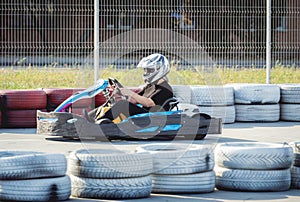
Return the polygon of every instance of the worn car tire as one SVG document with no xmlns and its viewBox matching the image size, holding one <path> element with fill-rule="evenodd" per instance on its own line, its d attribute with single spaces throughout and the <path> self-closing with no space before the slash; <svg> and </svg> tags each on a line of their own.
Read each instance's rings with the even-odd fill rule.
<svg viewBox="0 0 300 202">
<path fill-rule="evenodd" d="M 291 169 L 291 187 L 293 188 L 300 189 L 300 167 L 292 166 Z"/>
<path fill-rule="evenodd" d="M 287 144 L 272 143 L 250 142 L 234 142 L 230 143 L 221 143 L 216 146 L 215 151 L 215 155 L 216 165 L 224 167 L 234 169 L 248 169 L 252 170 L 285 169 L 290 168 L 293 162 L 293 152 L 292 147 Z"/>
<path fill-rule="evenodd" d="M 47 177 L 53 177 L 64 176 L 66 172 L 67 166 L 66 157 L 62 154 L 47 154 L 39 152 L 23 151 L 0 151 L 0 179 L 5 180 L 27 179 Z"/>
<path fill-rule="evenodd" d="M 280 102 L 283 103 L 300 104 L 300 85 L 298 84 L 281 84 L 279 85 L 281 92 L 281 98 Z"/>
<path fill-rule="evenodd" d="M 13 128 L 35 128 L 37 124 L 37 110 L 31 109 L 32 110 L 29 109 L 25 110 L 7 110 L 6 113 L 6 127 Z M 46 109 L 42 109 L 41 111 L 46 111 Z"/>
<path fill-rule="evenodd" d="M 232 104 L 232 106 L 199 106 L 199 110 L 201 113 L 205 113 L 211 116 L 212 117 L 216 118 L 220 118 L 222 119 L 222 123 L 234 123 L 235 121 L 235 108 Z"/>
<path fill-rule="evenodd" d="M 89 178 L 124 178 L 146 176 L 152 173 L 153 165 L 151 156 L 146 154 L 129 154 L 117 152 L 110 150 L 83 150 L 85 149 L 71 152 L 68 159 L 68 173 L 69 173 L 75 176 Z"/>
<path fill-rule="evenodd" d="M 47 105 L 47 98 L 46 93 L 42 90 L 6 90 L 4 91 L 0 91 L 0 94 L 2 94 L 4 101 L 4 102 L 6 109 L 15 109 L 13 110 L 19 109 L 23 110 L 30 109 L 45 109 Z"/>
<path fill-rule="evenodd" d="M 236 121 L 245 122 L 274 122 L 279 121 L 280 117 L 280 108 L 279 104 L 261 105 L 243 105 L 237 104 L 235 105 L 236 115 Z"/>
<path fill-rule="evenodd" d="M 0 180 L 1 187 L 0 192 L 0 200 L 7 201 L 27 201 L 31 202 L 36 201 L 46 201 L 44 202 L 53 201 L 60 201 L 67 200 L 71 193 L 71 187 L 70 178 L 67 176 L 61 176 L 63 177 L 47 178 L 37 179 L 15 180 Z"/>
<path fill-rule="evenodd" d="M 189 174 L 169 175 L 158 175 L 156 174 L 152 175 L 152 192 L 157 193 L 172 193 L 170 194 L 179 193 L 204 193 L 213 192 L 215 187 L 215 175 L 214 171 L 210 171 L 206 172 Z"/>
<path fill-rule="evenodd" d="M 220 86 L 191 86 L 192 92 L 192 101 L 191 99 L 192 104 L 206 106 L 220 106 L 233 105 L 234 103 L 234 92 L 232 87 Z"/>
<path fill-rule="evenodd" d="M 151 175 L 142 177 L 132 178 L 108 179 L 98 179 L 77 177 L 70 174 L 71 182 L 72 186 L 71 191 L 72 196 L 77 197 L 87 198 L 106 199 L 127 199 L 142 198 L 150 196 L 152 187 Z"/>
<path fill-rule="evenodd" d="M 289 189 L 291 184 L 291 176 L 290 169 L 276 170 L 248 170 L 232 169 L 219 167 L 215 167 L 216 177 L 216 187 L 221 190 L 240 191 L 285 191 Z"/>
<path fill-rule="evenodd" d="M 136 153 L 147 153 L 152 155 L 153 159 L 153 173 L 158 174 L 187 174 L 192 173 L 209 171 L 213 169 L 214 165 L 214 157 L 212 149 L 206 148 L 200 145 L 171 144 L 163 143 L 159 143 L 157 144 L 149 144 L 140 146 L 136 148 Z"/>
<path fill-rule="evenodd" d="M 300 121 L 300 104 L 280 104 L 280 119 L 286 121 Z"/>
<path fill-rule="evenodd" d="M 235 103 L 240 104 L 274 104 L 279 103 L 280 97 L 280 89 L 277 85 L 269 84 L 229 84 L 224 86 L 230 86 L 234 88 L 234 91 Z"/>
</svg>

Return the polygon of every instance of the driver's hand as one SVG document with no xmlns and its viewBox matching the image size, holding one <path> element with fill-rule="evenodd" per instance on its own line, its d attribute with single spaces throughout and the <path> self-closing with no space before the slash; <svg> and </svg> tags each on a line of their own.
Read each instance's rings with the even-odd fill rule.
<svg viewBox="0 0 300 202">
<path fill-rule="evenodd" d="M 135 93 L 133 91 L 126 88 L 120 88 L 121 93 L 126 96 L 130 97 Z"/>
</svg>

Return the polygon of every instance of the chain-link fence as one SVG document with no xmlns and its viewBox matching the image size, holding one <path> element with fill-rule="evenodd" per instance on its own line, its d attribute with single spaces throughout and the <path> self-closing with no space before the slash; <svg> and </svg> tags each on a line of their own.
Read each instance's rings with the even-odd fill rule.
<svg viewBox="0 0 300 202">
<path fill-rule="evenodd" d="M 112 64 L 122 67 L 137 63 L 141 57 L 151 52 L 160 52 L 165 54 L 172 60 L 181 62 L 181 64 L 190 63 L 194 65 L 213 65 L 250 67 L 263 67 L 266 63 L 266 37 L 267 31 L 271 31 L 271 53 L 272 63 L 279 62 L 285 65 L 300 65 L 300 0 L 272 0 L 271 30 L 266 30 L 267 14 L 266 0 L 161 0 L 99 0 L 99 17 L 94 19 L 94 0 L 49 0 L 45 1 L 31 0 L 1 0 L 0 5 L 0 60 L 1 66 L 22 65 L 48 65 L 69 66 L 85 63 L 94 49 L 95 20 L 99 22 L 99 40 L 99 53 L 100 61 L 106 65 Z"/>
</svg>

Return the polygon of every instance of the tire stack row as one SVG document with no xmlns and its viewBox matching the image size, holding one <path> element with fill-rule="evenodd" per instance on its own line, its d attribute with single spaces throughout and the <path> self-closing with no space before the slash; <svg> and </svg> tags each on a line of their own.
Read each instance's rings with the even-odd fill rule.
<svg viewBox="0 0 300 202">
<path fill-rule="evenodd" d="M 232 87 L 220 86 L 191 86 L 192 92 L 192 96 L 191 103 L 198 106 L 201 113 L 205 113 L 213 117 L 218 118 L 222 118 L 222 122 L 225 123 L 234 123 L 235 121 L 235 117 L 234 96 L 234 92 Z"/>
<path fill-rule="evenodd" d="M 135 152 L 140 153 L 152 154 L 153 162 L 152 185 L 152 193 L 159 193 L 174 194 L 181 193 L 204 193 L 213 192 L 215 187 L 215 174 L 213 170 L 214 162 L 213 153 L 211 149 L 201 147 L 200 145 L 193 145 L 165 144 L 150 144 L 137 147 Z"/>
<path fill-rule="evenodd" d="M 79 150 L 71 152 L 68 159 L 68 173 L 71 179 L 71 195 L 75 197 L 84 198 L 107 199 L 129 199 L 142 198 L 150 196 L 152 187 L 151 174 L 153 167 L 152 159 L 150 155 L 130 154 L 116 152 L 116 150 L 95 150 L 92 149 L 88 150 Z"/>
<path fill-rule="evenodd" d="M 234 88 L 236 117 L 236 121 L 245 122 L 274 122 L 279 121 L 280 115 L 280 107 L 279 103 L 280 99 L 280 89 L 277 85 L 267 84 L 230 84 L 226 85 Z"/>
<path fill-rule="evenodd" d="M 296 189 L 300 189 L 300 142 L 293 142 L 289 144 L 292 146 L 294 153 L 294 162 L 292 167 L 291 168 L 291 187 Z"/>
<path fill-rule="evenodd" d="M 240 191 L 284 191 L 289 189 L 291 184 L 291 177 L 290 168 L 293 162 L 293 152 L 292 147 L 287 144 L 256 143 L 238 142 L 233 143 L 224 143 L 218 144 L 215 150 L 216 167 L 214 169 L 216 173 L 216 188 L 221 190 Z"/>
<path fill-rule="evenodd" d="M 279 85 L 281 92 L 280 108 L 281 112 L 280 115 L 280 119 L 286 121 L 300 121 L 300 84 L 282 84 L 284 85 Z"/>
<path fill-rule="evenodd" d="M 0 183 L 1 187 L 0 192 L 0 201 L 31 201 L 29 202 L 38 201 L 61 201 L 66 200 L 69 198 L 71 191 L 71 187 L 70 180 L 66 173 L 67 164 L 65 156 L 62 154 L 47 154 L 38 152 L 24 151 L 0 151 Z"/>
<path fill-rule="evenodd" d="M 42 90 L 6 90 L 4 91 L 0 91 L 0 94 L 2 98 L 2 127 L 17 128 L 27 128 L 36 127 L 36 110 L 46 111 L 47 101 L 46 97 L 46 93 Z"/>
</svg>

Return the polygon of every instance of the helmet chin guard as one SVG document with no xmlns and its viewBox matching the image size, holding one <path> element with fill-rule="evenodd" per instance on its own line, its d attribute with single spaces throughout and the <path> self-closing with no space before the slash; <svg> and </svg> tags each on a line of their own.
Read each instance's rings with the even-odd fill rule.
<svg viewBox="0 0 300 202">
<path fill-rule="evenodd" d="M 153 54 L 152 54 L 142 59 L 137 66 L 137 67 L 145 69 L 144 70 L 143 79 L 145 82 L 146 83 L 153 83 L 166 76 L 170 70 L 170 66 L 169 62 L 166 57 L 161 54 L 157 53 Z"/>
</svg>

